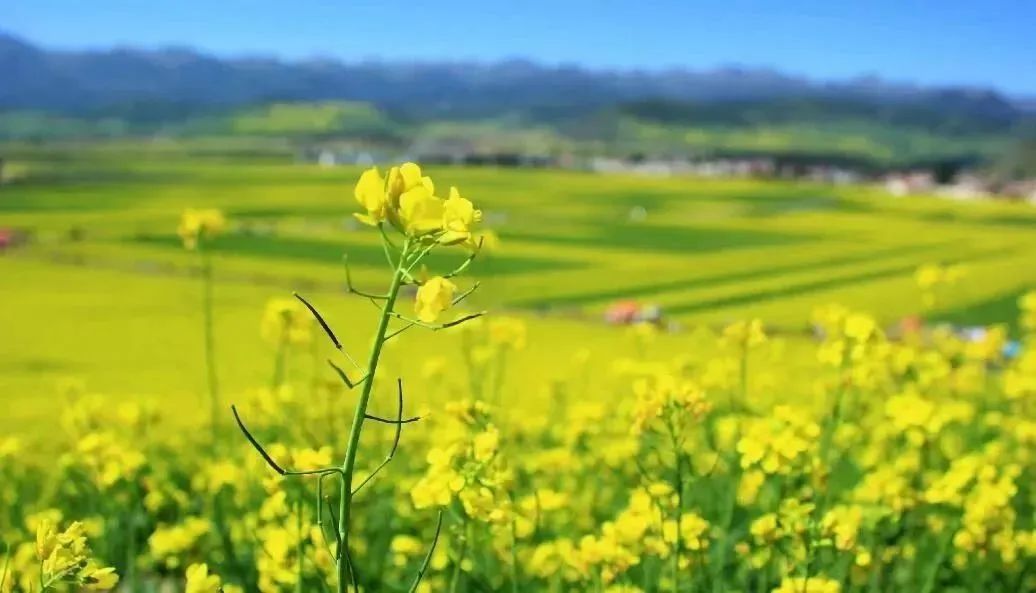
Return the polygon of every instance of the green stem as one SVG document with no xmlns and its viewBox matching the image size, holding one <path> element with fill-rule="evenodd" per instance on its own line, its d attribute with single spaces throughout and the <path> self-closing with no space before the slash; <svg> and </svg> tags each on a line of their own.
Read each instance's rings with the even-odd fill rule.
<svg viewBox="0 0 1036 593">
<path fill-rule="evenodd" d="M 208 389 L 210 402 L 210 423 L 213 443 L 218 439 L 219 392 L 215 352 L 212 267 L 210 253 L 199 243 L 198 248 L 202 264 L 204 342 Z"/>
<path fill-rule="evenodd" d="M 831 450 L 835 435 L 840 425 L 847 391 L 846 373 L 848 373 L 847 354 L 841 362 L 838 378 L 839 382 L 830 414 L 824 426 L 820 446 L 819 455 L 824 471 L 828 471 L 827 480 L 828 486 L 825 491 L 816 510 L 818 519 L 822 518 L 830 503 L 831 497 L 831 481 L 834 468 L 831 456 Z"/>
<path fill-rule="evenodd" d="M 511 573 L 512 593 L 518 593 L 519 589 L 518 559 L 517 556 L 517 543 L 516 522 L 512 517 L 511 528 L 511 548 L 510 552 L 511 560 Z"/>
<path fill-rule="evenodd" d="M 137 553 L 136 546 L 136 530 L 137 504 L 140 500 L 140 488 L 138 483 L 134 480 L 132 488 L 133 502 L 130 507 L 128 517 L 126 533 L 127 539 L 127 551 L 126 555 L 127 569 L 127 576 L 126 581 L 129 591 L 133 592 L 137 591 L 136 557 Z"/>
<path fill-rule="evenodd" d="M 212 497 L 212 513 L 215 519 L 214 523 L 218 537 L 226 562 L 231 568 L 242 584 L 247 585 L 252 584 L 253 578 L 249 573 L 248 562 L 242 560 L 238 554 L 234 544 L 227 519 L 226 502 L 223 492 L 219 491 Z M 246 591 L 250 588 L 246 586 Z"/>
<path fill-rule="evenodd" d="M 390 319 L 403 279 L 409 243 L 405 242 L 403 246 L 400 261 L 394 272 L 388 294 L 384 304 L 370 353 L 365 381 L 356 408 L 349 435 L 345 458 L 341 467 L 343 475 L 339 504 L 339 532 L 341 536 L 341 546 L 337 553 L 338 593 L 345 593 L 348 570 L 346 558 L 351 517 L 353 480 L 359 441 L 376 374 Z"/>
<path fill-rule="evenodd" d="M 681 521 L 683 512 L 684 502 L 683 464 L 682 447 L 676 428 L 670 423 L 669 430 L 676 463 L 675 474 L 675 485 L 677 496 L 676 525 L 675 540 L 673 554 L 673 591 L 678 593 L 680 584 L 680 570 L 679 563 L 682 544 Z"/>
<path fill-rule="evenodd" d="M 298 539 L 296 548 L 297 560 L 297 572 L 296 593 L 303 593 L 303 576 L 304 542 L 302 529 L 303 525 L 303 502 L 300 494 L 299 499 L 296 503 L 296 521 L 297 535 Z"/>
<path fill-rule="evenodd" d="M 932 561 L 929 569 L 925 577 L 925 580 L 921 589 L 921 593 L 930 593 L 934 590 L 939 570 L 947 555 L 952 541 L 953 535 L 957 529 L 957 522 L 952 523 L 954 524 L 945 526 L 946 531 L 940 543 L 936 558 Z"/>
<path fill-rule="evenodd" d="M 449 593 L 455 593 L 459 584 L 462 570 L 462 565 L 466 555 L 467 547 L 467 537 L 465 536 L 461 548 L 460 553 L 455 561 L 454 569 L 452 573 L 449 588 Z"/>
</svg>

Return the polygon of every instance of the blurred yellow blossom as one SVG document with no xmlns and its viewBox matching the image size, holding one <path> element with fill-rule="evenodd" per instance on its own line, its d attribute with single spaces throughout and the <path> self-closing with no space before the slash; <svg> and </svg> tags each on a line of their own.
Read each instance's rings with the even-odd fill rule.
<svg viewBox="0 0 1036 593">
<path fill-rule="evenodd" d="M 221 210 L 214 209 L 188 209 L 183 212 L 177 232 L 186 248 L 190 250 L 195 249 L 200 241 L 208 241 L 223 233 L 226 227 L 226 220 Z"/>
</svg>

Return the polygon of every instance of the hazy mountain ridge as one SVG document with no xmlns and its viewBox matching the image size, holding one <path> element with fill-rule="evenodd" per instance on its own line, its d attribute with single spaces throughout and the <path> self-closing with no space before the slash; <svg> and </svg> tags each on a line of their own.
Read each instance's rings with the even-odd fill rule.
<svg viewBox="0 0 1036 593">
<path fill-rule="evenodd" d="M 429 117 L 474 118 L 510 113 L 567 115 L 636 101 L 655 100 L 702 103 L 723 101 L 744 103 L 804 101 L 881 105 L 907 104 L 954 118 L 975 118 L 1009 127 L 1030 107 L 1030 99 L 1013 100 L 993 90 L 973 88 L 929 88 L 865 77 L 839 82 L 819 82 L 766 69 L 724 68 L 703 72 L 683 70 L 645 71 L 591 70 L 574 66 L 546 66 L 519 59 L 492 63 L 443 62 L 405 63 L 371 61 L 352 63 L 323 59 L 288 61 L 264 57 L 220 58 L 183 48 L 148 50 L 122 48 L 100 51 L 49 51 L 9 35 L 0 34 L 0 71 L 7 73 L 0 89 L 0 110 L 39 110 L 71 115 L 117 114 L 148 118 L 147 105 L 185 114 L 276 101 L 352 100 L 369 102 L 385 110 L 418 119 Z"/>
</svg>

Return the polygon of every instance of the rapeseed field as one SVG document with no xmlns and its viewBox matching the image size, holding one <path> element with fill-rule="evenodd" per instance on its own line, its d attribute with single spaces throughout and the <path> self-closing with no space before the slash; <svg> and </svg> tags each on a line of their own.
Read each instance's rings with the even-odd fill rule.
<svg viewBox="0 0 1036 593">
<path fill-rule="evenodd" d="M 623 593 L 666 591 L 850 592 L 1023 591 L 1036 589 L 1036 271 L 1031 265 L 1036 214 L 1011 206 L 899 201 L 864 187 L 835 188 L 777 182 L 614 178 L 571 173 L 419 168 L 416 164 L 348 171 L 211 161 L 161 153 L 145 158 L 103 153 L 71 163 L 25 151 L 26 182 L 0 189 L 2 223 L 32 236 L 0 256 L 5 417 L 0 435 L 0 591 L 577 591 Z M 659 305 L 663 318 L 610 328 L 599 319 L 613 301 L 630 298 Z"/>
</svg>

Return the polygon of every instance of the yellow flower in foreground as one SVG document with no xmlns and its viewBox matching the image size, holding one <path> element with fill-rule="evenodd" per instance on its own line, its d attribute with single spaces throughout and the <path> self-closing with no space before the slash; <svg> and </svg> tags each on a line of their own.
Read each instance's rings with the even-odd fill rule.
<svg viewBox="0 0 1036 593">
<path fill-rule="evenodd" d="M 475 460 L 479 462 L 485 462 L 492 458 L 496 453 L 499 446 L 500 437 L 499 432 L 494 426 L 490 425 L 486 430 L 476 435 L 473 439 L 472 447 Z"/>
<path fill-rule="evenodd" d="M 446 310 L 451 306 L 454 295 L 457 289 L 456 285 L 449 280 L 439 276 L 430 279 L 420 286 L 417 292 L 415 304 L 415 312 L 420 320 L 427 323 L 434 322 L 440 313 Z"/>
<path fill-rule="evenodd" d="M 35 552 L 40 563 L 39 576 L 45 587 L 61 582 L 80 585 L 82 590 L 95 591 L 103 591 L 113 589 L 119 580 L 114 568 L 100 566 L 91 556 L 91 552 L 87 544 L 84 523 L 77 521 L 72 523 L 63 531 L 58 531 L 55 525 L 48 520 L 43 520 L 37 525 Z"/>
<path fill-rule="evenodd" d="M 472 229 L 475 224 L 481 221 L 482 215 L 480 210 L 475 209 L 471 201 L 462 197 L 456 187 L 451 187 L 449 196 L 443 204 L 443 226 L 445 233 L 440 240 L 441 243 L 450 245 L 465 242 L 470 242 Z"/>
<path fill-rule="evenodd" d="M 424 176 L 418 164 L 408 162 L 390 169 L 387 178 L 383 178 L 375 166 L 362 173 L 354 189 L 355 198 L 365 211 L 354 215 L 361 222 L 374 226 L 386 221 L 401 232 L 411 237 L 423 237 L 434 233 L 438 241 L 445 245 L 463 244 L 472 249 L 476 244 L 472 234 L 473 226 L 481 220 L 481 212 L 454 187 L 445 201 L 436 195 L 434 183 L 428 176 Z"/>
<path fill-rule="evenodd" d="M 192 250 L 196 248 L 199 240 L 215 238 L 226 229 L 226 220 L 222 212 L 217 209 L 186 209 L 183 214 L 177 231 L 187 249 Z"/>
<path fill-rule="evenodd" d="M 398 207 L 402 194 L 419 187 L 425 188 L 429 194 L 434 194 L 434 185 L 429 177 L 423 176 L 420 168 L 416 163 L 408 162 L 398 167 L 392 167 L 389 173 L 387 185 L 387 195 L 390 207 Z"/>
<path fill-rule="evenodd" d="M 354 195 L 358 203 L 366 210 L 365 214 L 357 213 L 353 215 L 362 222 L 374 226 L 386 219 L 388 208 L 388 199 L 385 189 L 385 181 L 376 167 L 372 167 L 362 173 L 354 189 Z"/>
<path fill-rule="evenodd" d="M 219 576 L 214 574 L 209 574 L 208 568 L 207 564 L 193 564 L 188 567 L 186 571 L 186 584 L 185 593 L 219 593 L 221 589 L 221 580 Z"/>
<path fill-rule="evenodd" d="M 428 187 L 422 185 L 405 192 L 400 196 L 399 217 L 405 233 L 411 236 L 419 236 L 440 230 L 443 222 L 443 201 L 434 195 Z"/>
</svg>

